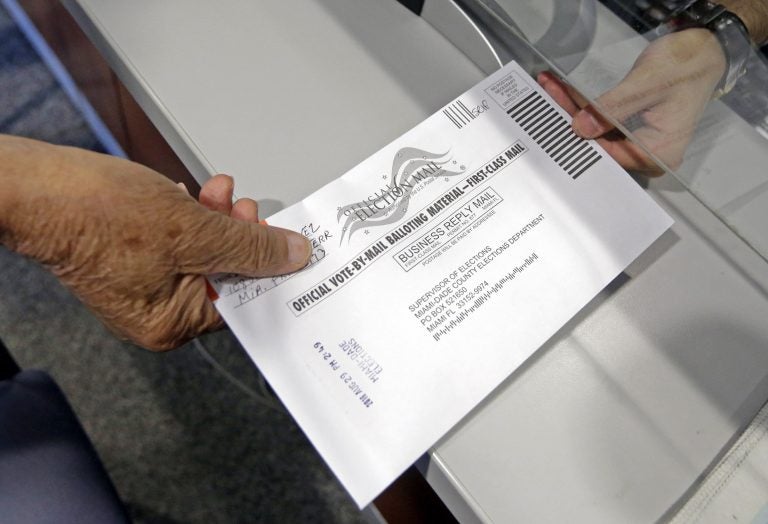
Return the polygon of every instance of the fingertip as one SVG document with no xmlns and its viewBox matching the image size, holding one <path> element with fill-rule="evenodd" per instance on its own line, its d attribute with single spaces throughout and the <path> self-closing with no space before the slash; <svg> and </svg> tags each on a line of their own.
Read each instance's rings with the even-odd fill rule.
<svg viewBox="0 0 768 524">
<path fill-rule="evenodd" d="M 542 87 L 549 96 L 561 107 L 569 114 L 572 115 L 580 109 L 576 101 L 571 95 L 566 85 L 561 81 L 549 73 L 543 73 L 539 75 L 539 81 Z"/>
<path fill-rule="evenodd" d="M 234 188 L 234 179 L 229 175 L 220 173 L 212 176 L 204 185 L 211 184 L 220 188 Z"/>
<path fill-rule="evenodd" d="M 305 236 L 295 232 L 287 230 L 285 230 L 286 238 L 288 245 L 288 262 L 297 269 L 301 269 L 307 265 L 311 255 L 312 249 L 310 241 Z"/>
<path fill-rule="evenodd" d="M 537 75 L 536 79 L 539 84 L 543 86 L 548 83 L 554 81 L 554 76 L 551 72 L 547 71 L 542 71 Z"/>
<path fill-rule="evenodd" d="M 602 134 L 602 129 L 599 123 L 593 114 L 584 108 L 575 114 L 572 123 L 572 127 L 575 133 L 581 137 L 589 139 L 594 138 Z"/>
<path fill-rule="evenodd" d="M 258 211 L 258 206 L 257 202 L 249 198 L 243 198 L 237 200 L 232 207 L 230 215 L 232 218 L 243 221 L 257 223 L 259 222 Z"/>
<path fill-rule="evenodd" d="M 232 197 L 234 190 L 234 181 L 232 177 L 222 174 L 217 174 L 204 183 L 201 189 L 199 199 L 200 203 L 209 209 L 227 214 L 230 213 L 232 206 Z"/>
</svg>

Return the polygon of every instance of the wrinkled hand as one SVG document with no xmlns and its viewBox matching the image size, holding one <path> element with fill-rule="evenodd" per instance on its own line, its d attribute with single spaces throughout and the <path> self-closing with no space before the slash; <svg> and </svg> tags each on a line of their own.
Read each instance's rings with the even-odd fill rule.
<svg viewBox="0 0 768 524">
<path fill-rule="evenodd" d="M 117 334 L 153 350 L 171 349 L 203 332 L 219 327 L 222 320 L 207 297 L 205 276 L 225 271 L 250 276 L 271 276 L 295 271 L 306 265 L 311 251 L 307 240 L 297 233 L 259 224 L 256 203 L 246 198 L 232 204 L 233 179 L 220 174 L 202 187 L 199 204 L 184 191 L 158 173 L 135 163 L 76 149 L 62 148 L 20 139 L 0 141 L 0 159 L 15 172 L 14 181 L 34 173 L 35 184 L 31 190 L 22 182 L 14 182 L 10 187 L 20 197 L 8 204 L 0 228 L 1 240 L 11 248 L 43 263 Z"/>
<path fill-rule="evenodd" d="M 726 62 L 719 43 L 708 29 L 689 29 L 664 36 L 652 42 L 637 59 L 629 73 L 617 86 L 600 96 L 596 102 L 608 115 L 625 124 L 645 147 L 671 169 L 676 169 L 680 166 L 699 119 L 725 70 Z M 574 119 L 572 124 L 575 133 L 584 138 L 596 138 L 611 156 L 626 169 L 653 175 L 663 174 L 662 170 L 643 149 L 631 142 L 615 129 L 613 125 L 599 114 L 597 109 L 551 73 L 541 73 L 538 78 L 540 84 Z"/>
</svg>

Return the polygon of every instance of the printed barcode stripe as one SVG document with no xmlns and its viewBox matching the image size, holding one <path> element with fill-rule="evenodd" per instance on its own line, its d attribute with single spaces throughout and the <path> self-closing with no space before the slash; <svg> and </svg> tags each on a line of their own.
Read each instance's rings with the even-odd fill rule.
<svg viewBox="0 0 768 524">
<path fill-rule="evenodd" d="M 543 141 L 541 144 L 542 148 L 550 155 L 560 151 L 562 147 L 567 146 L 570 141 L 574 140 L 573 133 L 569 133 L 570 129 L 566 122 L 566 125 L 561 127 L 557 133 L 549 140 Z"/>
<path fill-rule="evenodd" d="M 541 101 L 532 105 L 529 109 L 525 110 L 519 117 L 519 124 L 522 126 L 527 126 L 532 120 L 537 118 L 541 113 L 547 109 L 546 101 L 542 100 Z"/>
<path fill-rule="evenodd" d="M 555 109 L 550 108 L 548 112 L 544 113 L 539 119 L 538 121 L 535 121 L 526 128 L 526 130 L 532 137 L 540 130 L 545 126 L 549 125 L 558 115 Z"/>
<path fill-rule="evenodd" d="M 534 136 L 533 139 L 538 141 L 545 150 L 554 142 L 560 138 L 563 134 L 567 132 L 568 124 L 564 119 L 560 118 L 559 122 L 549 130 L 547 130 L 543 136 Z"/>
<path fill-rule="evenodd" d="M 468 115 L 470 119 L 474 119 L 474 116 L 471 112 L 461 100 L 457 100 L 457 104 L 463 109 L 464 113 Z"/>
<path fill-rule="evenodd" d="M 563 167 L 566 171 L 569 171 L 577 164 L 579 160 L 583 159 L 594 150 L 590 148 L 586 148 L 581 146 L 574 151 L 569 155 L 560 161 L 564 164 Z"/>
<path fill-rule="evenodd" d="M 442 111 L 445 116 L 458 128 L 460 129 L 466 125 L 476 117 L 461 100 L 457 100 L 457 101 L 445 107 Z"/>
<path fill-rule="evenodd" d="M 559 163 L 565 163 L 570 158 L 569 154 L 573 151 L 575 153 L 583 149 L 586 143 L 572 137 L 557 149 L 551 153 L 552 158 Z"/>
<path fill-rule="evenodd" d="M 533 92 L 527 97 L 518 103 L 508 110 L 508 113 L 516 112 L 520 109 L 524 107 L 533 101 L 537 100 L 537 96 L 538 96 L 536 92 Z M 541 98 L 540 95 L 538 98 Z"/>
<path fill-rule="evenodd" d="M 448 111 L 449 110 L 444 109 L 443 112 L 456 127 L 460 128 L 462 127 L 451 115 Z"/>
<path fill-rule="evenodd" d="M 458 111 L 457 111 L 455 107 L 451 106 L 450 110 L 454 116 L 455 117 L 459 120 L 460 120 L 462 124 L 465 124 L 469 121 Z"/>
<path fill-rule="evenodd" d="M 575 174 L 572 174 L 572 178 L 575 179 L 577 178 L 589 168 L 597 162 L 602 157 L 598 154 L 596 154 L 595 157 L 582 167 L 579 171 L 575 172 Z"/>
<path fill-rule="evenodd" d="M 570 125 L 550 103 L 536 91 L 518 102 L 506 112 L 571 178 L 576 179 L 603 157 L 585 140 L 577 136 L 572 130 Z"/>
</svg>

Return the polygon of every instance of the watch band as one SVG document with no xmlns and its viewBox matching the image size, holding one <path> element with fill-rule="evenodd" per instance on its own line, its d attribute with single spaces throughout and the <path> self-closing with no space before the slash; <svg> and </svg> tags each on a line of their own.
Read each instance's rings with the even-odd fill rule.
<svg viewBox="0 0 768 524">
<path fill-rule="evenodd" d="M 751 39 L 743 22 L 735 13 L 725 10 L 717 17 L 711 21 L 706 27 L 712 31 L 718 39 L 727 60 L 726 71 L 715 90 L 714 96 L 718 98 L 729 92 L 740 78 L 746 73 L 746 65 L 752 50 Z"/>
<path fill-rule="evenodd" d="M 635 0 L 647 20 L 660 24 L 655 32 L 657 36 L 667 33 L 692 28 L 705 28 L 710 30 L 718 39 L 726 59 L 726 70 L 716 88 L 714 94 L 715 98 L 722 96 L 730 91 L 738 80 L 746 71 L 746 65 L 752 50 L 752 43 L 746 26 L 738 16 L 721 5 L 707 0 Z"/>
</svg>

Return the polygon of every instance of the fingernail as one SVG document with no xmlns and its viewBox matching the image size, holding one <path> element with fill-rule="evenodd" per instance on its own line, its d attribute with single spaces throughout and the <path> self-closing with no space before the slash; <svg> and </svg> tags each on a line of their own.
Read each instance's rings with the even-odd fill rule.
<svg viewBox="0 0 768 524">
<path fill-rule="evenodd" d="M 288 232 L 287 236 L 288 248 L 288 259 L 290 264 L 302 267 L 308 263 L 311 252 L 311 245 L 308 239 L 304 236 L 298 233 L 292 232 Z"/>
<path fill-rule="evenodd" d="M 575 116 L 573 120 L 573 129 L 576 134 L 584 138 L 594 138 L 600 134 L 600 125 L 594 116 L 589 112 L 585 110 L 580 110 Z"/>
</svg>

